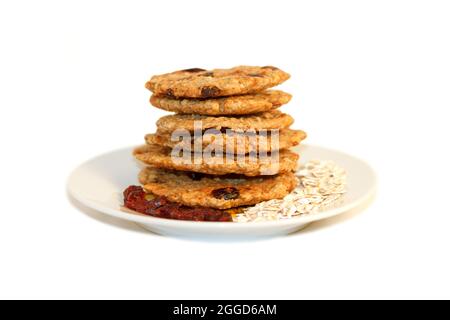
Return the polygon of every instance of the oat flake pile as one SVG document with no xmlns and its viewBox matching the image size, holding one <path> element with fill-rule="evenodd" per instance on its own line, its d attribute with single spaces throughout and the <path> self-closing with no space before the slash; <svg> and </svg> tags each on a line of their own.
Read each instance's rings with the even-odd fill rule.
<svg viewBox="0 0 450 320">
<path fill-rule="evenodd" d="M 234 215 L 234 222 L 247 222 L 266 221 L 286 219 L 305 214 L 310 214 L 331 206 L 337 204 L 346 191 L 346 171 L 331 161 L 324 161 L 314 160 L 308 162 L 301 167 L 297 175 L 299 180 L 299 186 L 282 200 L 272 200 L 260 203 L 247 209 L 242 213 Z"/>
</svg>

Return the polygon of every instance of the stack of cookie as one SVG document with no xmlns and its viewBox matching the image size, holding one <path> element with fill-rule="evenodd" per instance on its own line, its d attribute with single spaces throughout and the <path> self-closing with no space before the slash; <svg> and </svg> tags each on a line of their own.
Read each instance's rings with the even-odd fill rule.
<svg viewBox="0 0 450 320">
<path fill-rule="evenodd" d="M 209 71 L 201 69 L 189 69 L 152 77 L 145 87 L 154 93 L 149 101 L 155 107 L 176 113 L 160 118 L 157 123 L 157 132 L 146 136 L 146 145 L 135 150 L 134 156 L 146 165 L 139 177 L 145 191 L 159 197 L 163 197 L 173 203 L 188 207 L 198 207 L 224 210 L 239 207 L 253 205 L 263 201 L 282 198 L 291 192 L 298 183 L 294 173 L 297 167 L 298 155 L 288 149 L 302 142 L 306 135 L 303 131 L 289 129 L 293 122 L 292 117 L 277 109 L 290 101 L 291 95 L 281 91 L 268 89 L 286 81 L 290 76 L 278 68 L 241 66 L 230 69 L 218 69 Z M 203 153 L 208 150 L 208 157 Z M 183 158 L 178 157 L 181 151 Z"/>
</svg>

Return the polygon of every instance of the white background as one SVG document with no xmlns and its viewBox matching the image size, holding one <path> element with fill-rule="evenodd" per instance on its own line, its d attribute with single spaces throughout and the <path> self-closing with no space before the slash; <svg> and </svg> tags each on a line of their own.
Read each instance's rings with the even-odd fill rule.
<svg viewBox="0 0 450 320">
<path fill-rule="evenodd" d="M 0 5 L 0 133 L 1 141 L 0 298 L 320 298 L 450 298 L 450 232 L 448 139 L 450 135 L 450 3 L 445 1 L 227 1 L 3 1 Z M 308 142 L 341 150 L 367 160 L 377 170 L 379 181 L 377 198 L 370 208 L 355 216 L 314 225 L 301 234 L 263 241 L 207 243 L 166 238 L 147 233 L 133 225 L 106 218 L 99 214 L 79 212 L 67 199 L 65 186 L 68 175 L 80 163 L 100 153 L 141 143 L 144 135 L 155 130 L 155 121 L 165 113 L 150 107 L 144 83 L 151 75 L 191 67 L 229 67 L 240 64 L 275 65 L 291 73 L 293 78 L 282 87 L 296 96 L 284 110 L 296 118 L 295 126 L 309 132 Z"/>
</svg>

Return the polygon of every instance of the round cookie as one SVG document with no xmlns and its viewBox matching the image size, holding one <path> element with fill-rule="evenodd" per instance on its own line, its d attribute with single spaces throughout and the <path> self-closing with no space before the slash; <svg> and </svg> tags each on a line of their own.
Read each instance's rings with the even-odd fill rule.
<svg viewBox="0 0 450 320">
<path fill-rule="evenodd" d="M 259 93 L 211 99 L 178 99 L 162 96 L 152 95 L 150 102 L 155 107 L 168 111 L 184 114 L 191 114 L 210 115 L 214 116 L 221 115 L 240 115 L 257 113 L 271 110 L 288 103 L 292 97 L 290 94 L 277 90 L 269 90 Z"/>
<path fill-rule="evenodd" d="M 210 98 L 255 93 L 275 86 L 289 79 L 289 74 L 275 67 L 269 66 L 262 67 L 246 66 L 239 66 L 231 69 L 216 69 L 208 71 L 203 69 L 197 68 L 188 69 L 160 75 L 153 76 L 146 84 L 146 88 L 150 90 L 157 95 L 172 97 L 199 98 Z"/>
<path fill-rule="evenodd" d="M 192 153 L 186 154 L 186 159 L 178 157 L 179 153 L 175 152 L 176 156 L 172 157 L 172 149 L 164 146 L 154 144 L 139 147 L 134 151 L 134 155 L 137 159 L 150 166 L 172 170 L 189 171 L 215 175 L 240 174 L 248 176 L 272 175 L 295 171 L 297 167 L 299 155 L 289 150 L 281 150 L 278 154 L 276 153 L 263 158 L 249 155 L 244 156 L 230 155 L 210 155 L 209 153 L 197 154 Z"/>
<path fill-rule="evenodd" d="M 286 149 L 297 145 L 307 137 L 306 133 L 300 130 L 284 129 L 279 131 L 278 138 L 278 144 L 272 143 L 272 136 L 270 135 L 265 136 L 261 139 L 257 132 L 254 137 L 236 132 L 234 134 L 220 133 L 220 136 L 212 134 L 205 134 L 199 137 L 193 137 L 187 140 L 173 141 L 171 135 L 163 133 L 161 134 L 148 134 L 145 138 L 147 144 L 155 144 L 172 148 L 181 144 L 185 149 L 190 147 L 193 151 L 195 144 L 199 139 L 203 148 L 209 147 L 214 148 L 220 148 L 227 152 L 237 154 L 248 154 L 252 152 L 268 152 Z"/>
<path fill-rule="evenodd" d="M 209 129 L 215 129 L 219 130 L 224 129 L 243 130 L 282 129 L 287 128 L 295 121 L 292 117 L 278 110 L 272 110 L 252 115 L 246 115 L 238 117 L 217 117 L 197 115 L 186 115 L 176 114 L 162 117 L 157 122 L 158 132 L 163 133 L 162 132 L 172 134 L 174 131 L 182 129 L 192 132 L 196 129 L 206 130 Z M 201 120 L 201 128 L 196 128 L 195 125 L 199 123 Z"/>
<path fill-rule="evenodd" d="M 289 194 L 297 185 L 298 181 L 294 174 L 290 172 L 274 176 L 256 177 L 251 178 L 240 176 L 208 176 L 195 173 L 171 171 L 154 168 L 145 168 L 140 172 L 139 179 L 145 190 L 156 195 L 166 197 L 169 201 L 179 203 L 187 206 L 194 207 L 198 206 L 219 209 L 227 209 L 240 206 L 253 205 L 263 201 L 282 198 Z"/>
</svg>

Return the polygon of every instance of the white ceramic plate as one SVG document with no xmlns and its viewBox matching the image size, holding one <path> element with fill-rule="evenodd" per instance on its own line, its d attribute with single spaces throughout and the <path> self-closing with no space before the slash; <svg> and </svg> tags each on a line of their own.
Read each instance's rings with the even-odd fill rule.
<svg viewBox="0 0 450 320">
<path fill-rule="evenodd" d="M 68 180 L 68 190 L 71 196 L 88 207 L 114 217 L 134 222 L 151 231 L 159 234 L 183 237 L 256 237 L 273 236 L 287 234 L 300 230 L 312 222 L 332 217 L 346 212 L 368 201 L 374 193 L 376 180 L 374 172 L 365 162 L 344 153 L 320 147 L 308 145 L 303 145 L 293 150 L 301 154 L 300 161 L 304 162 L 315 159 L 322 160 L 331 160 L 347 170 L 347 192 L 338 207 L 317 213 L 279 221 L 244 223 L 202 222 L 183 221 L 164 219 L 125 212 L 121 210 L 122 200 L 122 191 L 130 185 L 139 185 L 137 178 L 138 173 L 141 167 L 132 157 L 132 147 L 115 151 L 99 156 L 83 164 L 74 171 Z"/>
</svg>

